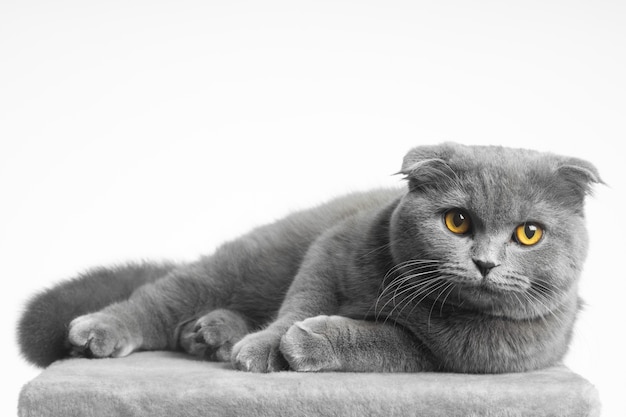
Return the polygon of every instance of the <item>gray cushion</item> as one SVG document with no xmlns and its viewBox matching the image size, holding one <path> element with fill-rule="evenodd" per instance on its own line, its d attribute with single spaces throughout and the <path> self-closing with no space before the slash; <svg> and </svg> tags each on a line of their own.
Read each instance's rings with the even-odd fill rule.
<svg viewBox="0 0 626 417">
<path fill-rule="evenodd" d="M 589 382 L 562 366 L 527 373 L 494 375 L 473 375 L 440 373 L 388 374 L 366 373 L 307 373 L 283 372 L 268 374 L 252 374 L 233 370 L 229 364 L 199 361 L 185 355 L 171 352 L 139 352 L 122 359 L 68 359 L 53 364 L 22 389 L 19 404 L 20 416 L 184 416 L 386 416 L 599 416 L 598 392 Z"/>
</svg>

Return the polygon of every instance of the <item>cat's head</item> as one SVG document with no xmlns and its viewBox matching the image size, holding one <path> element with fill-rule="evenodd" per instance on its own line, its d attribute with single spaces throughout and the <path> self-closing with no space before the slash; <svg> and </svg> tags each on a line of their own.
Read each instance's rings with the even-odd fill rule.
<svg viewBox="0 0 626 417">
<path fill-rule="evenodd" d="M 601 181 L 597 171 L 591 164 L 583 160 L 526 150 L 497 147 L 472 147 L 447 143 L 442 145 L 415 148 L 405 156 L 401 172 L 408 181 L 409 190 L 393 213 L 391 225 L 391 252 L 407 281 L 414 284 L 415 300 L 421 297 L 454 303 L 500 315 L 521 318 L 543 315 L 555 308 L 566 298 L 576 297 L 577 282 L 587 250 L 587 236 L 583 215 L 584 200 L 592 185 Z"/>
</svg>

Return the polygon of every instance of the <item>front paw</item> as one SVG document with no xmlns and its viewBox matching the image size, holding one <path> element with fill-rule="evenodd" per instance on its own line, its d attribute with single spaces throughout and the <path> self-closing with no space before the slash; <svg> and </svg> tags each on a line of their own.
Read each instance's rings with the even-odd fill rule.
<svg viewBox="0 0 626 417">
<path fill-rule="evenodd" d="M 289 368 L 279 349 L 281 334 L 282 333 L 267 329 L 246 336 L 232 347 L 231 362 L 236 369 L 251 372 L 270 372 L 284 370 Z"/>
<path fill-rule="evenodd" d="M 119 319 L 111 315 L 104 313 L 94 313 L 78 317 L 69 324 L 68 340 L 72 347 L 72 355 L 78 356 L 102 358 L 107 357 L 122 357 L 128 355 L 140 345 L 140 340 L 133 336 L 126 325 Z"/>
<path fill-rule="evenodd" d="M 316 316 L 294 324 L 281 339 L 280 350 L 293 370 L 304 372 L 329 371 L 341 370 L 341 362 L 336 352 L 340 326 L 340 322 L 345 318 L 337 316 Z"/>
</svg>

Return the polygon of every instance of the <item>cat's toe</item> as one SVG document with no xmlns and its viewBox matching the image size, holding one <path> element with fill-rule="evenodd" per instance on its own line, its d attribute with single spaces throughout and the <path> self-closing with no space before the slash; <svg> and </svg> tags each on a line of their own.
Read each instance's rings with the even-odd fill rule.
<svg viewBox="0 0 626 417">
<path fill-rule="evenodd" d="M 181 331 L 179 342 L 180 346 L 187 352 L 193 355 L 210 360 L 219 361 L 229 361 L 231 350 L 234 344 L 246 335 L 249 330 L 248 325 L 244 318 L 232 311 L 220 309 L 212 311 L 196 320 L 185 325 Z"/>
<path fill-rule="evenodd" d="M 281 353 L 279 349 L 280 339 L 280 334 L 265 330 L 246 336 L 233 347 L 231 355 L 231 362 L 236 369 L 251 372 L 263 373 L 284 370 L 288 369 L 288 365 Z"/>
<path fill-rule="evenodd" d="M 201 336 L 195 328 L 195 322 L 190 322 L 182 326 L 178 339 L 178 345 L 187 353 L 201 358 L 205 357 L 206 352 L 208 347 Z"/>
<path fill-rule="evenodd" d="M 129 354 L 138 347 L 137 341 L 134 341 L 125 325 L 118 319 L 103 313 L 95 313 L 78 317 L 69 324 L 68 341 L 72 347 L 72 355 L 77 356 L 101 358 L 106 357 L 121 357 Z"/>
<path fill-rule="evenodd" d="M 333 340 L 335 335 L 332 329 L 332 323 L 333 317 L 325 316 L 318 316 L 293 324 L 281 339 L 280 349 L 292 370 L 304 372 L 332 371 L 341 369 L 341 363 L 335 351 Z"/>
</svg>

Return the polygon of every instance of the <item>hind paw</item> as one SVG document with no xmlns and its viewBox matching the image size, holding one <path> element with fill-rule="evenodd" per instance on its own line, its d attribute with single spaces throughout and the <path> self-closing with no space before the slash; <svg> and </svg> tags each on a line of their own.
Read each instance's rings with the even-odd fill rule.
<svg viewBox="0 0 626 417">
<path fill-rule="evenodd" d="M 73 320 L 69 325 L 68 340 L 71 345 L 73 356 L 102 358 L 107 357 L 121 357 L 126 356 L 139 347 L 142 342 L 135 337 L 133 337 L 127 326 L 119 319 L 111 315 L 104 313 L 95 313 L 81 316 Z"/>
<path fill-rule="evenodd" d="M 185 325 L 181 330 L 179 340 L 179 344 L 186 352 L 209 360 L 226 362 L 230 360 L 230 356 L 233 345 L 245 336 L 249 331 L 249 327 L 245 319 L 239 314 L 233 311 L 224 309 L 218 309 L 212 311 L 196 320 Z"/>
</svg>

